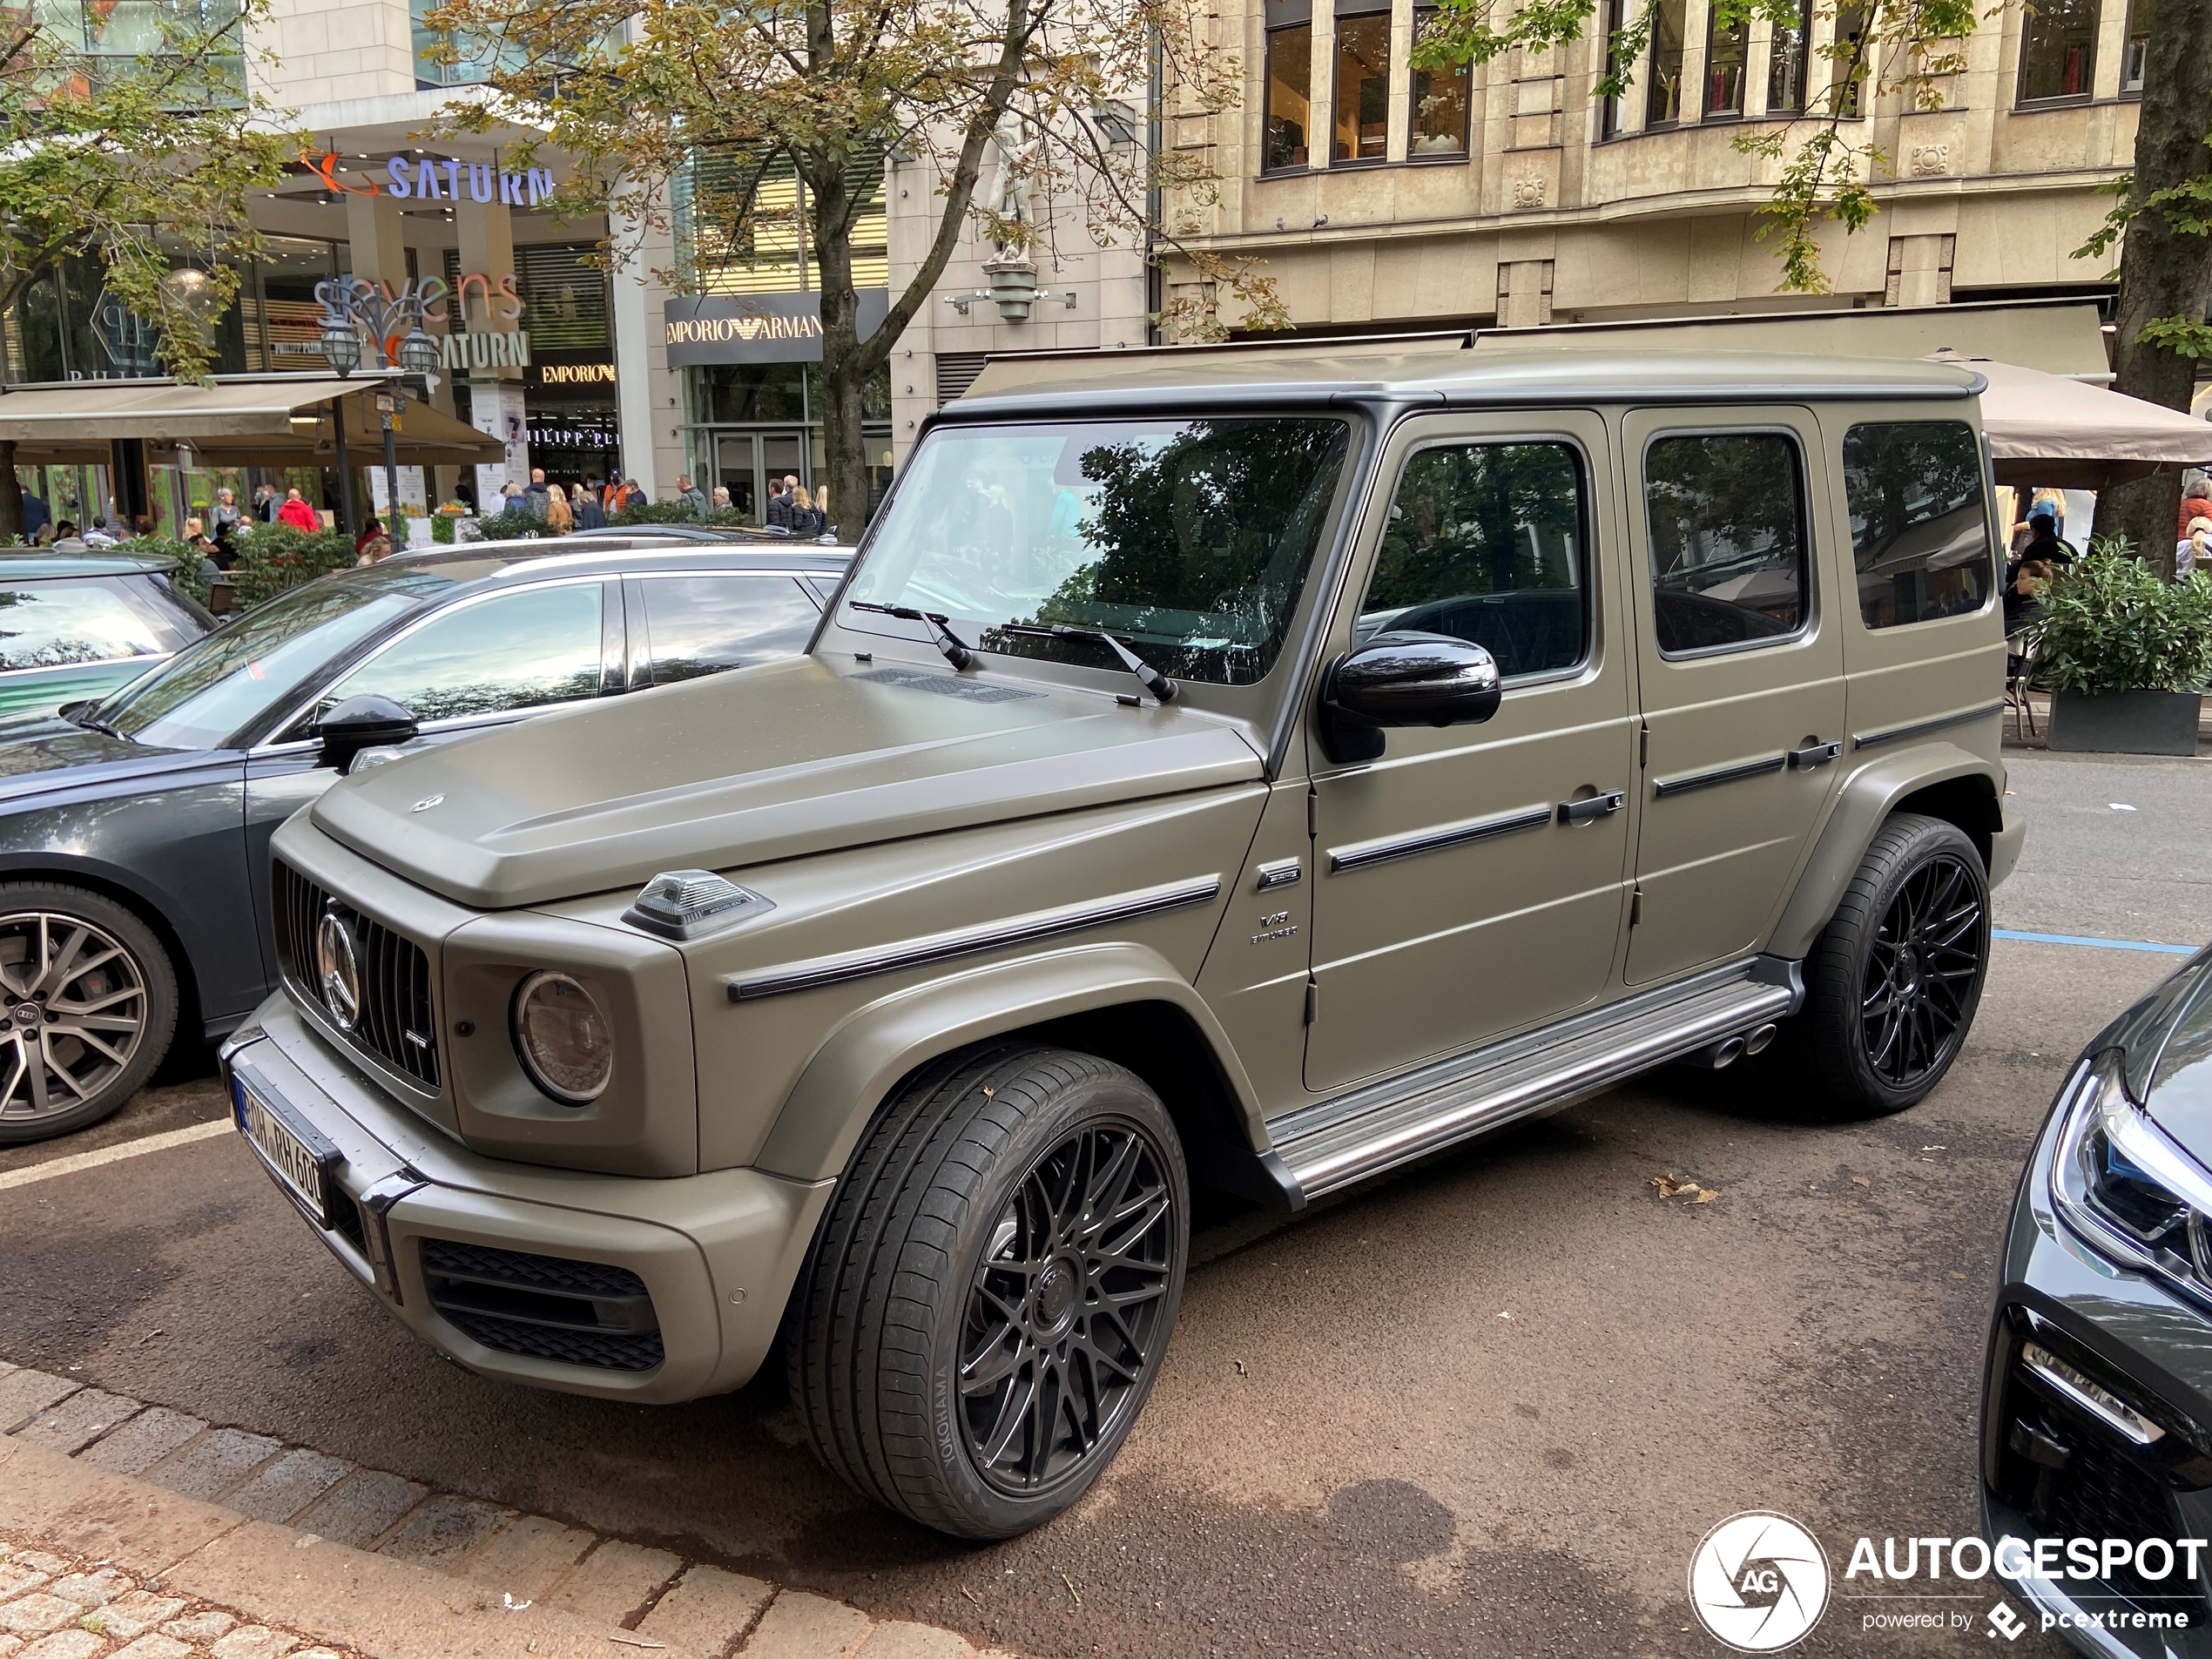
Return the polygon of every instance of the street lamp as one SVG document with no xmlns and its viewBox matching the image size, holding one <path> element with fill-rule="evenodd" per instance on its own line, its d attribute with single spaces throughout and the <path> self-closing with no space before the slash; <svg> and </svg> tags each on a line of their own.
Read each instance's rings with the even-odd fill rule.
<svg viewBox="0 0 2212 1659">
<path fill-rule="evenodd" d="M 359 367 L 361 357 L 361 341 L 350 318 L 328 315 L 320 335 L 320 347 L 324 358 L 342 381 Z M 341 398 L 332 400 L 331 408 L 334 435 L 336 469 L 339 475 L 341 520 L 348 536 L 358 533 L 347 444 L 344 402 Z"/>
<path fill-rule="evenodd" d="M 415 327 L 401 343 L 398 348 L 399 364 L 404 373 L 426 377 L 433 375 L 442 364 L 442 353 L 437 341 L 424 332 L 418 319 Z"/>
<path fill-rule="evenodd" d="M 347 376 L 361 364 L 361 347 L 360 339 L 350 319 L 327 320 L 320 336 L 320 352 L 329 365 L 341 379 Z"/>
</svg>

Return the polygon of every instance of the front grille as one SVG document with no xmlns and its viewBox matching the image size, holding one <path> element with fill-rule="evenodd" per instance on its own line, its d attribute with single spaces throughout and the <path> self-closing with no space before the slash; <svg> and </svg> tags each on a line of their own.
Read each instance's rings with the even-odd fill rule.
<svg viewBox="0 0 2212 1659">
<path fill-rule="evenodd" d="M 431 1304 L 448 1322 L 488 1348 L 596 1368 L 643 1371 L 662 1363 L 664 1346 L 650 1294 L 642 1278 L 631 1270 L 610 1264 L 541 1255 L 428 1238 L 421 1244 L 421 1263 Z"/>
<path fill-rule="evenodd" d="M 361 1047 L 429 1089 L 439 1087 L 440 1074 L 428 960 L 421 948 L 363 914 L 280 860 L 273 860 L 276 928 L 281 966 L 297 988 L 329 1012 L 318 984 L 316 934 L 325 914 L 335 914 L 352 931 L 361 981 L 361 1007 L 348 1037 Z"/>
</svg>

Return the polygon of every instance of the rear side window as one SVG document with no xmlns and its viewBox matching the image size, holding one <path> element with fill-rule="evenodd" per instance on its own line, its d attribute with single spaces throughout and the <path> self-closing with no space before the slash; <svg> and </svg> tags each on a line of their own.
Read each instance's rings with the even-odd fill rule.
<svg viewBox="0 0 2212 1659">
<path fill-rule="evenodd" d="M 1971 428 L 1959 421 L 1863 423 L 1850 428 L 1843 443 L 1843 458 L 1862 620 L 1870 630 L 1885 628 L 1978 611 L 1986 604 L 1994 584 L 1979 453 Z"/>
<path fill-rule="evenodd" d="M 205 630 L 186 610 L 149 577 L 58 578 L 0 584 L 0 671 L 37 669 L 168 654 L 197 638 Z"/>
<path fill-rule="evenodd" d="M 1647 448 L 1645 475 L 1657 644 L 1666 657 L 1775 643 L 1800 632 L 1806 620 L 1810 586 L 1803 471 L 1797 443 L 1777 433 L 1707 433 L 1659 437 Z"/>
<path fill-rule="evenodd" d="M 666 685 L 794 654 L 804 648 L 819 616 L 817 606 L 795 578 L 759 575 L 700 575 L 640 578 L 652 663 L 652 684 Z"/>
<path fill-rule="evenodd" d="M 1355 644 L 1384 631 L 1412 631 L 1450 635 L 1486 647 L 1507 678 L 1568 670 L 1583 661 L 1588 637 L 1584 489 L 1579 455 L 1570 445 L 1558 442 L 1454 444 L 1420 450 L 1408 460 L 1399 481 L 1368 591 L 1355 626 Z"/>
</svg>

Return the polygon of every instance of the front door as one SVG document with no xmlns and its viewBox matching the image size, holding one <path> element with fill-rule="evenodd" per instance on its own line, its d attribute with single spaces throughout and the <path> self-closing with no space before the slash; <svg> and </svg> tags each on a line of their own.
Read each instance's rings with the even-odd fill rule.
<svg viewBox="0 0 2212 1659">
<path fill-rule="evenodd" d="M 1719 419 L 1706 412 L 1637 411 L 1622 423 L 1625 473 L 1632 480 L 1630 541 L 1635 563 L 1641 705 L 1647 732 L 1628 982 L 1636 986 L 1743 954 L 1761 943 L 1780 907 L 1838 774 L 1844 716 L 1841 615 L 1818 591 L 1813 528 L 1831 523 L 1818 427 L 1804 409 L 1741 408 Z"/>
<path fill-rule="evenodd" d="M 1609 552 L 1618 542 L 1606 428 L 1596 414 L 1547 411 L 1542 416 L 1434 416 L 1401 427 L 1381 472 L 1390 488 L 1376 502 L 1329 647 L 1333 653 L 1389 630 L 1444 633 L 1480 643 L 1498 659 L 1505 686 L 1500 711 L 1482 725 L 1390 730 L 1382 758 L 1371 763 L 1333 764 L 1310 732 L 1315 840 L 1312 1023 L 1307 1035 L 1306 1084 L 1323 1092 L 1558 1016 L 1597 1000 L 1613 978 L 1625 902 L 1634 724 L 1627 612 Z"/>
<path fill-rule="evenodd" d="M 714 482 L 728 489 L 732 507 L 758 523 L 761 500 L 756 447 L 758 440 L 752 435 L 721 435 L 715 439 L 716 465 Z"/>
</svg>

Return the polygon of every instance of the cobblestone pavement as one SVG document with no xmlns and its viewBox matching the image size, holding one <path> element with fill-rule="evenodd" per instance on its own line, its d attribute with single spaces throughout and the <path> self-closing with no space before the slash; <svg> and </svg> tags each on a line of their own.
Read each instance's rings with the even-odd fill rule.
<svg viewBox="0 0 2212 1659">
<path fill-rule="evenodd" d="M 104 1562 L 48 1553 L 0 1534 L 0 1659 L 351 1659 L 351 1650 L 315 1645 L 301 1634 L 252 1622 L 199 1598 L 163 1594 L 158 1582 L 144 1582 Z"/>
</svg>

